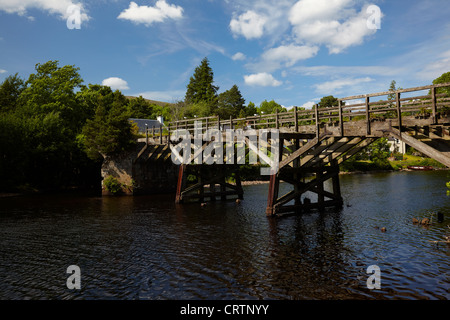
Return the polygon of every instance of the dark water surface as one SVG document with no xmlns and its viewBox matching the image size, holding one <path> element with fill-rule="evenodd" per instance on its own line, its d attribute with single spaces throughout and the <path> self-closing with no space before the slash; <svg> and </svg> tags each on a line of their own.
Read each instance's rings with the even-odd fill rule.
<svg viewBox="0 0 450 320">
<path fill-rule="evenodd" d="M 173 196 L 153 196 L 110 198 L 90 198 L 75 196 L 49 196 L 0 198 L 0 299 L 450 299 L 450 248 L 444 244 L 437 245 L 429 241 L 442 240 L 450 231 L 450 197 L 446 196 L 445 182 L 450 180 L 449 171 L 408 172 L 341 176 L 341 187 L 345 203 L 342 210 L 330 210 L 323 213 L 313 212 L 299 216 L 290 216 L 269 220 L 265 215 L 268 185 L 244 186 L 245 198 L 239 205 L 233 201 L 210 203 L 205 208 L 197 204 L 175 205 Z M 66 268 L 75 264 L 81 268 L 81 290 L 68 290 Z M 381 269 L 381 289 L 369 290 L 367 286 L 367 267 L 375 264 Z M 433 224 L 427 228 L 411 223 L 413 217 L 423 218 L 433 216 Z M 445 213 L 445 220 L 439 224 L 435 214 L 439 211 Z"/>
</svg>

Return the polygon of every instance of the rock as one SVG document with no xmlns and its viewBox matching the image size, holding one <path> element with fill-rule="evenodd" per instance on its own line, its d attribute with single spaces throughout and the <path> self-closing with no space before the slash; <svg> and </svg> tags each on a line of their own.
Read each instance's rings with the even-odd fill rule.
<svg viewBox="0 0 450 320">
<path fill-rule="evenodd" d="M 208 204 L 205 203 L 201 203 L 201 207 L 204 207 Z"/>
<path fill-rule="evenodd" d="M 236 199 L 236 203 L 238 204 L 242 202 L 241 201 L 240 199 Z"/>
<path fill-rule="evenodd" d="M 383 227 L 379 230 L 381 230 L 381 232 L 386 232 L 387 231 L 385 227 Z"/>
<path fill-rule="evenodd" d="M 416 218 L 413 218 L 412 220 L 413 224 L 418 224 L 419 222 L 420 221 Z"/>
<path fill-rule="evenodd" d="M 423 225 L 429 225 L 430 223 L 430 219 L 428 218 L 424 218 L 420 223 Z"/>
</svg>

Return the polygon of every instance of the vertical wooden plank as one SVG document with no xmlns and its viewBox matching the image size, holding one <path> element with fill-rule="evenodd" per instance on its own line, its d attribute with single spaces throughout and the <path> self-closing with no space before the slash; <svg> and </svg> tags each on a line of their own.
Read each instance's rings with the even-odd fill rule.
<svg viewBox="0 0 450 320">
<path fill-rule="evenodd" d="M 279 129 L 279 120 L 278 109 L 276 109 L 275 117 L 276 125 L 276 129 Z"/>
<path fill-rule="evenodd" d="M 269 190 L 268 195 L 268 202 L 266 210 L 266 215 L 268 216 L 272 216 L 275 214 L 274 210 L 274 206 L 278 196 L 279 178 L 278 180 L 277 174 L 275 174 L 270 176 Z"/>
<path fill-rule="evenodd" d="M 339 105 L 339 121 L 340 133 L 341 137 L 344 136 L 344 130 L 343 113 L 343 109 L 342 111 L 343 105 L 342 100 L 339 99 L 338 101 Z"/>
<path fill-rule="evenodd" d="M 295 105 L 294 110 L 294 114 L 295 128 L 295 132 L 298 132 L 298 117 L 297 108 Z M 298 142 L 298 139 L 297 140 Z"/>
<path fill-rule="evenodd" d="M 159 138 L 160 144 L 163 144 L 162 139 L 162 134 L 163 128 L 161 124 L 159 129 L 160 131 L 160 140 Z"/>
<path fill-rule="evenodd" d="M 402 122 L 401 109 L 400 96 L 400 92 L 396 92 L 396 104 L 397 110 L 398 124 L 400 135 L 401 137 L 402 127 Z"/>
<path fill-rule="evenodd" d="M 315 115 L 316 131 L 316 135 L 317 139 L 319 139 L 320 131 L 319 113 L 318 109 L 319 107 L 319 106 L 317 103 L 314 107 L 315 109 Z"/>
<path fill-rule="evenodd" d="M 369 97 L 367 97 L 365 98 L 366 110 L 366 117 L 367 131 L 367 135 L 369 135 L 371 134 L 371 130 L 370 113 L 370 102 Z"/>
<path fill-rule="evenodd" d="M 176 203 L 181 203 L 182 201 L 183 200 L 181 195 L 184 188 L 185 172 L 186 165 L 185 164 L 181 164 L 183 165 L 180 165 L 179 170 L 177 186 L 176 197 Z"/>
<path fill-rule="evenodd" d="M 437 114 L 437 104 L 436 91 L 436 87 L 433 87 L 431 90 L 431 98 L 432 106 L 433 120 L 433 124 L 437 124 L 438 123 Z"/>
<path fill-rule="evenodd" d="M 168 132 L 167 143 L 169 146 L 170 142 L 171 135 L 170 128 L 170 124 L 168 127 Z"/>
</svg>

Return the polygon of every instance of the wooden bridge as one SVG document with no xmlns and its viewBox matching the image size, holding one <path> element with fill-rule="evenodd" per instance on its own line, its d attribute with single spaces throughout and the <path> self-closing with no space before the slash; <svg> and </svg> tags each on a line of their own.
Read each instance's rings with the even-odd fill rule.
<svg viewBox="0 0 450 320">
<path fill-rule="evenodd" d="M 316 104 L 310 111 L 295 107 L 287 112 L 257 115 L 239 119 L 222 119 L 214 117 L 187 119 L 171 122 L 165 127 L 147 132 L 147 148 L 153 148 L 148 157 L 170 161 L 172 149 L 181 143 L 179 139 L 174 139 L 173 133 L 182 130 L 193 146 L 197 142 L 197 147 L 187 154 L 177 155 L 188 161 L 180 164 L 176 199 L 178 203 L 194 200 L 202 202 L 209 200 L 216 201 L 217 197 L 224 200 L 231 196 L 242 199 L 243 193 L 239 172 L 239 163 L 252 152 L 256 152 L 254 143 L 247 137 L 241 140 L 233 138 L 232 142 L 215 138 L 211 139 L 203 137 L 206 130 L 215 129 L 225 138 L 227 129 L 240 130 L 245 134 L 252 130 L 259 132 L 265 128 L 268 139 L 264 149 L 277 148 L 278 152 L 264 153 L 278 155 L 276 172 L 271 172 L 266 213 L 270 216 L 288 212 L 298 212 L 315 208 L 322 209 L 343 204 L 339 182 L 339 165 L 382 137 L 394 137 L 450 168 L 450 87 L 450 83 L 354 96 L 338 99 L 338 105 L 330 108 L 322 108 Z M 209 165 L 194 161 L 199 154 L 217 143 L 223 144 L 223 149 L 230 148 L 237 152 L 220 154 L 221 160 Z M 280 195 L 280 184 L 283 180 L 291 186 L 290 192 Z M 239 153 L 238 143 L 245 144 L 244 153 Z M 188 176 L 196 178 L 190 186 L 187 182 Z M 316 195 L 312 197 L 305 197 L 306 191 Z M 203 124 L 202 129 L 197 128 L 199 121 Z M 277 137 L 266 130 L 278 133 Z M 262 155 L 259 159 L 270 161 Z M 212 155 L 217 158 L 213 151 Z"/>
</svg>

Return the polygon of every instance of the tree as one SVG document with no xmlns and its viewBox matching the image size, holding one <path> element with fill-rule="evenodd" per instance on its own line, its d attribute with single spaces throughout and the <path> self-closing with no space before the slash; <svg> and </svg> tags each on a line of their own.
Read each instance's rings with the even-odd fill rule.
<svg viewBox="0 0 450 320">
<path fill-rule="evenodd" d="M 319 108 L 326 108 L 337 107 L 339 104 L 339 100 L 333 96 L 326 96 L 321 99 L 319 103 Z"/>
<path fill-rule="evenodd" d="M 127 108 L 128 100 L 118 89 L 114 93 L 109 87 L 93 86 L 92 89 L 97 96 L 95 114 L 93 119 L 88 119 L 82 130 L 82 134 L 78 136 L 78 140 L 84 149 L 90 159 L 96 160 L 101 159 L 106 156 L 128 150 L 136 144 L 136 138 L 132 130 L 131 122 L 129 121 L 130 115 Z"/>
<path fill-rule="evenodd" d="M 213 71 L 210 66 L 207 58 L 205 57 L 200 64 L 196 69 L 187 86 L 187 90 L 185 98 L 185 103 L 190 104 L 202 102 L 206 102 L 212 106 L 216 106 L 218 97 L 217 94 L 219 87 L 213 85 L 214 81 L 214 75 Z"/>
<path fill-rule="evenodd" d="M 153 106 L 145 99 L 141 96 L 137 97 L 139 98 L 133 98 L 129 100 L 127 108 L 128 108 L 128 112 L 131 118 L 146 119 L 152 119 L 153 110 Z"/>
<path fill-rule="evenodd" d="M 396 96 L 395 91 L 397 90 L 396 87 L 396 81 L 394 80 L 392 80 L 389 88 L 390 94 L 388 94 L 388 99 L 389 101 L 393 101 L 396 100 Z M 392 106 L 392 103 L 390 103 L 390 106 Z"/>
<path fill-rule="evenodd" d="M 229 118 L 230 116 L 236 119 L 244 108 L 245 101 L 236 84 L 232 88 L 222 93 L 218 97 L 218 107 L 217 111 L 218 115 L 222 118 Z"/>
<path fill-rule="evenodd" d="M 434 80 L 433 79 L 433 84 L 439 84 L 446 83 L 450 83 L 450 72 L 446 72 L 439 77 Z M 450 87 L 444 87 L 440 88 L 437 88 L 436 93 L 439 94 L 448 94 L 446 95 L 450 96 Z"/>
<path fill-rule="evenodd" d="M 17 73 L 15 75 L 11 75 L 6 78 L 0 86 L 0 112 L 14 111 L 18 105 L 18 99 L 21 93 L 25 87 L 25 81 L 19 77 Z"/>
<path fill-rule="evenodd" d="M 247 106 L 245 108 L 244 106 L 243 115 L 245 117 L 251 117 L 258 113 L 258 110 L 256 106 L 253 102 L 249 102 Z M 240 116 L 239 116 L 240 118 L 242 117 Z"/>
<path fill-rule="evenodd" d="M 272 114 L 277 112 L 286 112 L 287 110 L 273 100 L 270 101 L 264 100 L 261 104 L 259 108 L 259 112 L 261 113 L 268 114 Z"/>
</svg>

